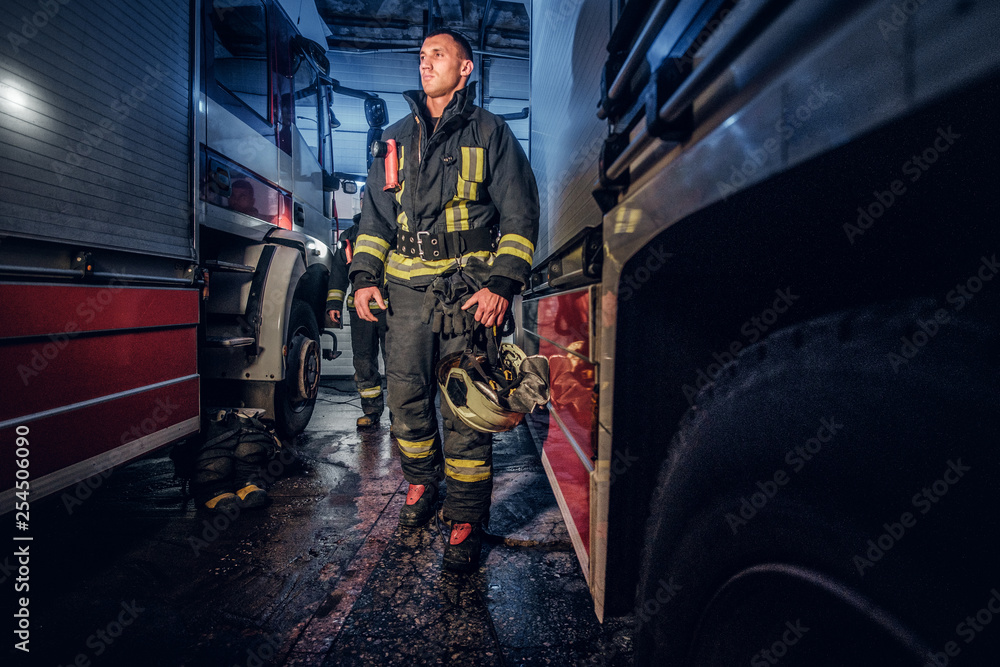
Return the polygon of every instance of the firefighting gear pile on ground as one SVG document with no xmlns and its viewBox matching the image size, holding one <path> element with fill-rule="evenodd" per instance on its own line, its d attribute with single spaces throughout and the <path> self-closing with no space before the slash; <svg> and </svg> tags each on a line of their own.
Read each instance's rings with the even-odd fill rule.
<svg viewBox="0 0 1000 667">
<path fill-rule="evenodd" d="M 190 489 L 198 506 L 212 511 L 232 513 L 240 510 L 263 507 L 269 502 L 263 478 L 266 465 L 282 446 L 273 429 L 257 418 L 256 411 L 234 411 L 221 411 L 205 422 L 201 438 L 175 449 L 174 459 L 179 477 L 190 480 Z"/>
</svg>

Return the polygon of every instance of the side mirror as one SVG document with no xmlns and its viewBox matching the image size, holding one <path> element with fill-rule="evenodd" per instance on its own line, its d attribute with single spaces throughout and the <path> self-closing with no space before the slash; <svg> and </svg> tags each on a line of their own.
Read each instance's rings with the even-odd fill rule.
<svg viewBox="0 0 1000 667">
<path fill-rule="evenodd" d="M 357 193 L 358 189 L 357 183 L 354 181 L 350 181 L 346 180 L 341 182 L 342 187 L 342 191 L 346 194 L 353 194 Z"/>
<path fill-rule="evenodd" d="M 312 61 L 323 74 L 328 74 L 330 66 L 325 50 L 320 44 L 299 35 L 295 35 L 292 40 L 292 45 Z"/>
<path fill-rule="evenodd" d="M 385 100 L 377 97 L 365 99 L 364 104 L 366 120 L 370 128 L 380 128 L 386 125 L 388 120 L 388 114 Z"/>
<path fill-rule="evenodd" d="M 366 146 L 370 148 L 374 142 L 381 139 L 382 133 L 382 128 L 373 127 L 368 130 Z M 367 161 L 366 167 L 370 170 L 374 159 L 374 157 L 370 149 L 366 151 Z"/>
<path fill-rule="evenodd" d="M 341 180 L 333 174 L 323 171 L 323 188 L 325 192 L 332 192 L 338 190 L 341 185 Z"/>
</svg>

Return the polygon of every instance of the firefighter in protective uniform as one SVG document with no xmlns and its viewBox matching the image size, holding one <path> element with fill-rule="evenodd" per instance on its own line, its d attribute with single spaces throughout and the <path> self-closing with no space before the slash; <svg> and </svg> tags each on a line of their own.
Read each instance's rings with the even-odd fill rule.
<svg viewBox="0 0 1000 667">
<path fill-rule="evenodd" d="M 357 427 L 364 428 L 377 426 L 384 408 L 382 381 L 378 363 L 379 347 L 385 360 L 386 351 L 386 314 L 373 299 L 369 304 L 369 309 L 376 317 L 376 322 L 371 322 L 358 317 L 354 304 L 354 293 L 347 297 L 347 307 L 350 312 L 351 336 L 355 383 L 360 397 L 363 414 L 357 419 Z M 326 308 L 328 316 L 335 325 L 340 324 L 348 281 L 348 270 L 357 241 L 360 218 L 360 214 L 354 216 L 354 224 L 341 233 L 330 274 Z"/>
<path fill-rule="evenodd" d="M 394 417 L 392 432 L 398 442 L 402 467 L 410 488 L 399 519 L 402 526 L 420 526 L 433 516 L 438 481 L 444 473 L 447 493 L 442 512 L 452 531 L 444 552 L 444 567 L 465 572 L 478 566 L 481 543 L 480 523 L 487 518 L 492 494 L 492 437 L 466 426 L 441 400 L 444 439 L 440 443 L 435 412 L 436 366 L 440 358 L 466 348 L 471 320 L 488 328 L 501 325 L 513 297 L 527 285 L 537 237 L 539 212 L 537 187 L 528 160 L 513 133 L 501 118 L 474 105 L 475 84 L 466 85 L 473 68 L 471 47 L 465 37 L 444 28 L 429 34 L 421 47 L 419 68 L 423 90 L 404 93 L 413 113 L 383 131 L 383 141 L 396 141 L 398 179 L 387 182 L 386 161 L 377 158 L 369 171 L 361 226 L 350 271 L 358 317 L 375 321 L 366 304 L 373 298 L 385 309 L 379 289 L 384 274 L 391 303 L 388 315 L 388 402 Z"/>
</svg>

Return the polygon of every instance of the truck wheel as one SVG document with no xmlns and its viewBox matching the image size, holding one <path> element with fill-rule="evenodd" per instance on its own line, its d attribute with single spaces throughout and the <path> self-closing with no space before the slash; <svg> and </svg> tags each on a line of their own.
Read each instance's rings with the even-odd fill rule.
<svg viewBox="0 0 1000 667">
<path fill-rule="evenodd" d="M 275 388 L 275 412 L 278 431 L 285 436 L 293 436 L 303 432 L 312 415 L 320 381 L 320 334 L 318 324 L 311 308 L 302 300 L 294 300 L 290 312 L 287 341 L 286 376 Z"/>
<path fill-rule="evenodd" d="M 996 591 L 995 545 L 1000 543 L 1000 499 L 991 488 L 1000 460 L 995 443 L 1000 421 L 996 326 L 925 299 L 824 317 L 786 329 L 749 348 L 701 393 L 671 442 L 654 495 L 637 591 L 635 665 L 866 665 L 981 664 L 1000 647 L 997 633 L 974 634 L 974 645 L 956 629 L 966 616 L 975 616 Z"/>
</svg>

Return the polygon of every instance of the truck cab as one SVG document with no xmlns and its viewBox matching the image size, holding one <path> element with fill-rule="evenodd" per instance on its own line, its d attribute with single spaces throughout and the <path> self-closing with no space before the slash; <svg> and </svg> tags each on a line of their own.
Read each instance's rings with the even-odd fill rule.
<svg viewBox="0 0 1000 667">
<path fill-rule="evenodd" d="M 201 351 L 203 386 L 216 404 L 262 407 L 285 434 L 299 433 L 308 422 L 319 381 L 320 349 L 317 340 L 325 319 L 323 309 L 336 224 L 334 192 L 340 185 L 334 174 L 332 93 L 337 82 L 331 78 L 324 47 L 300 35 L 278 2 L 255 0 L 224 1 L 204 4 L 201 88 L 194 93 L 198 101 L 195 118 L 199 195 L 201 262 L 209 277 L 209 294 L 206 304 L 206 342 Z"/>
<path fill-rule="evenodd" d="M 54 6 L 44 25 L 22 36 L 20 25 L 4 23 L 12 51 L 2 64 L 0 147 L 4 186 L 0 191 L 0 387 L 6 399 L 0 413 L 0 438 L 26 437 L 38 444 L 28 470 L 15 471 L 11 459 L 0 460 L 0 512 L 12 510 L 15 489 L 37 498 L 104 473 L 111 468 L 200 431 L 202 418 L 220 408 L 257 408 L 286 438 L 301 432 L 311 416 L 319 381 L 325 297 L 336 224 L 332 97 L 334 85 L 323 45 L 303 36 L 279 0 L 170 0 L 136 12 L 109 0 Z"/>
</svg>

